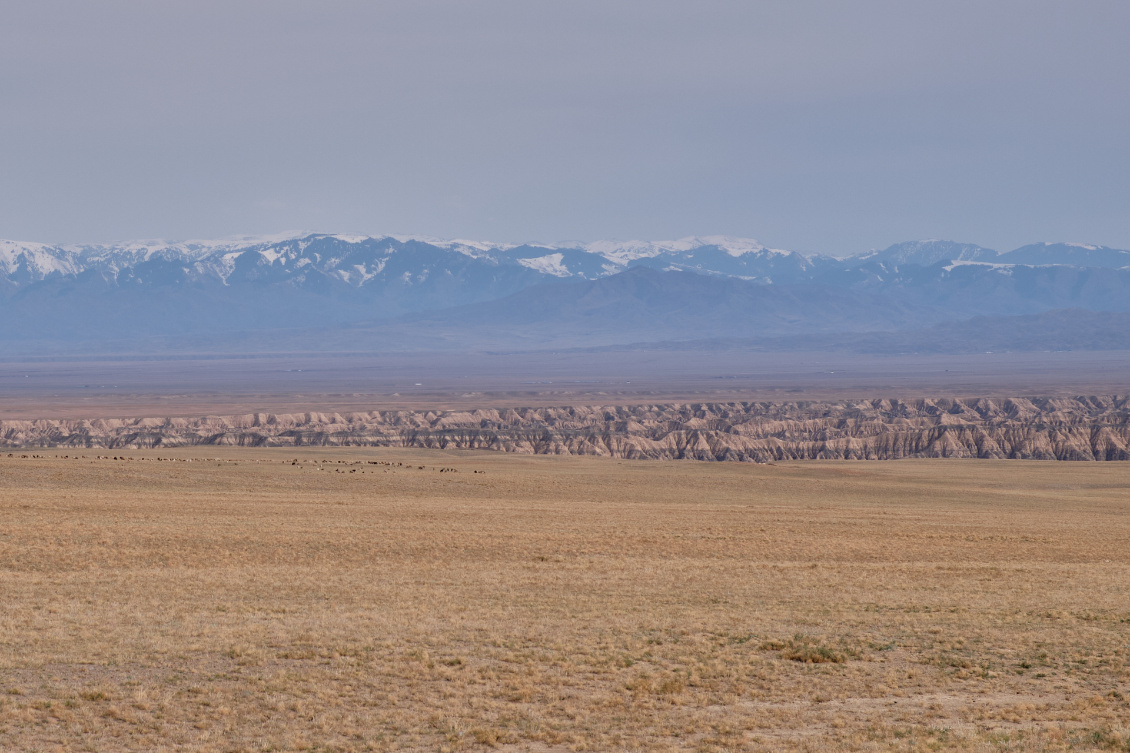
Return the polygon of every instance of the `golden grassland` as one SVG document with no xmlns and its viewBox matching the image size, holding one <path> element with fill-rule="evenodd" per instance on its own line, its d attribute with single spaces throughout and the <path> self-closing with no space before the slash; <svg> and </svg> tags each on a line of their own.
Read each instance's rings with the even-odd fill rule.
<svg viewBox="0 0 1130 753">
<path fill-rule="evenodd" d="M 30 451 L 0 454 L 0 751 L 284 751 L 443 750 L 555 751 L 932 750 L 1011 751 L 1130 750 L 1130 464 L 965 461 L 827 462 L 765 466 L 382 450 L 228 450 L 138 451 Z"/>
</svg>

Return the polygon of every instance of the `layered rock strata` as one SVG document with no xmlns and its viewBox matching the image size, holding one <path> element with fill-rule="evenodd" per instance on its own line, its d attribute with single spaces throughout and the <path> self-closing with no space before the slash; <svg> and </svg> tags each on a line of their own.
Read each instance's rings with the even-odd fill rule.
<svg viewBox="0 0 1130 753">
<path fill-rule="evenodd" d="M 1072 460 L 1130 460 L 1130 396 L 1092 396 L 1071 398 L 872 400 L 832 402 L 745 402 L 563 407 L 460 411 L 380 411 L 349 413 L 258 414 L 180 418 L 0 421 L 0 447 L 150 448 L 198 445 L 259 446 L 364 446 L 487 450 L 531 454 L 592 455 L 634 459 L 683 459 L 760 462 L 807 459 L 1009 458 Z"/>
</svg>

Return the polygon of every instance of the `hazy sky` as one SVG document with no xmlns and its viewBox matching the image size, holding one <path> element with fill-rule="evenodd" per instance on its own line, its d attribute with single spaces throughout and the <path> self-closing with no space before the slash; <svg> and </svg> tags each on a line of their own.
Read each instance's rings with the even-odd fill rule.
<svg viewBox="0 0 1130 753">
<path fill-rule="evenodd" d="M 674 238 L 694 234 L 731 234 L 803 251 L 855 252 L 907 239 L 946 237 L 1005 250 L 1035 240 L 1077 240 L 1130 248 L 1130 3 L 1125 0 L 762 2 L 380 0 L 72 2 L 7 0 L 0 5 L 0 237 L 61 243 L 154 237 L 177 239 L 290 230 L 423 234 L 504 241 Z"/>
</svg>

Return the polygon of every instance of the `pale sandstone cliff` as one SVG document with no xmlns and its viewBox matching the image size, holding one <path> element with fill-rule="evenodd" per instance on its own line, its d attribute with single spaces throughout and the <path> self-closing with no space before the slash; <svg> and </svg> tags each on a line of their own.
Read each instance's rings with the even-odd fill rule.
<svg viewBox="0 0 1130 753">
<path fill-rule="evenodd" d="M 481 449 L 530 454 L 598 455 L 629 458 L 765 461 L 800 459 L 892 459 L 912 457 L 1057 459 L 1062 460 L 1130 460 L 1130 396 L 1068 398 L 875 400 L 834 402 L 743 402 L 457 411 L 379 411 L 355 413 L 257 414 L 184 418 L 0 421 L 0 446 L 122 448 L 200 445 L 276 446 L 368 446 Z"/>
</svg>

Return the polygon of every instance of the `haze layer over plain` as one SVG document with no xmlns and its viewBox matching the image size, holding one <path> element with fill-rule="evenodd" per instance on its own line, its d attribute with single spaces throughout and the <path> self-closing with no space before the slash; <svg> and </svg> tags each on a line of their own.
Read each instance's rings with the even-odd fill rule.
<svg viewBox="0 0 1130 753">
<path fill-rule="evenodd" d="M 864 357 L 851 354 L 807 353 L 766 353 L 735 349 L 716 351 L 670 349 L 587 353 L 542 353 L 293 355 L 251 358 L 156 359 L 0 361 L 0 420 L 184 417 L 272 412 L 418 410 L 429 411 L 558 406 L 645 405 L 660 402 L 766 401 L 952 398 L 1045 396 L 1124 395 L 1130 393 L 1130 351 Z"/>
</svg>

